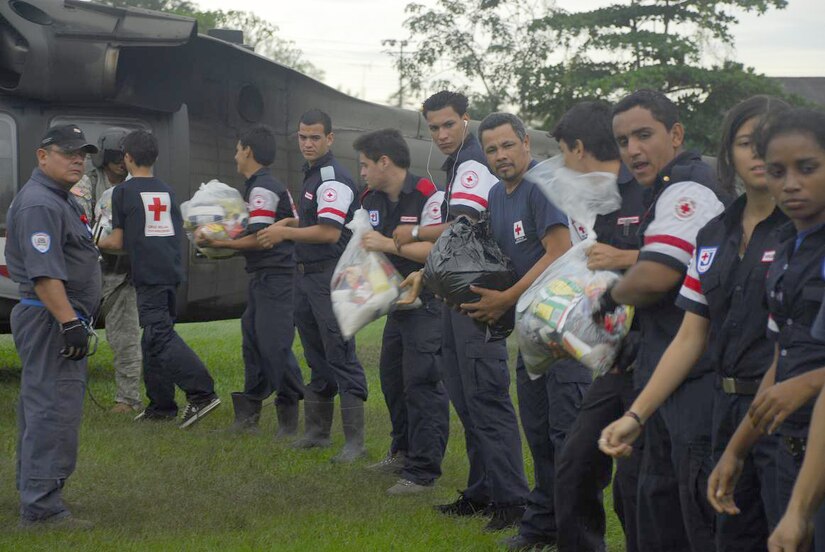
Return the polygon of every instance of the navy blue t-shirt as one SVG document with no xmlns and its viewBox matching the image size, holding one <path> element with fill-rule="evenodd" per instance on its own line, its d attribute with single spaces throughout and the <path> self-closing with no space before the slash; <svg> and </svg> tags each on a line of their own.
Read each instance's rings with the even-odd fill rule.
<svg viewBox="0 0 825 552">
<path fill-rule="evenodd" d="M 524 179 L 511 194 L 507 194 L 504 183 L 499 181 L 490 191 L 488 199 L 492 234 L 503 252 L 512 260 L 519 278 L 523 277 L 546 252 L 541 241 L 548 229 L 556 225 L 568 226 L 568 217 L 559 209 L 530 181 Z"/>
<path fill-rule="evenodd" d="M 132 264 L 132 280 L 135 286 L 150 285 L 177 285 L 185 279 L 181 259 L 182 217 L 172 189 L 158 178 L 152 177 L 135 177 L 115 187 L 112 196 L 113 228 L 122 228 L 124 235 L 124 248 L 131 258 Z"/>
</svg>

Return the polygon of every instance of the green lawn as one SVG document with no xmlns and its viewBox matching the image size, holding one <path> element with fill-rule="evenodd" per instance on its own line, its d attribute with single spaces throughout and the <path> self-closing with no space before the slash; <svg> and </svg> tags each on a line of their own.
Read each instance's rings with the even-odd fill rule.
<svg viewBox="0 0 825 552">
<path fill-rule="evenodd" d="M 400 498 L 388 498 L 383 491 L 395 481 L 393 477 L 369 474 L 363 469 L 366 461 L 343 467 L 328 462 L 342 443 L 338 412 L 334 428 L 334 446 L 328 450 L 294 451 L 286 444 L 273 441 L 275 413 L 270 401 L 263 411 L 261 436 L 232 437 L 221 432 L 233 419 L 229 392 L 242 389 L 243 373 L 238 320 L 177 326 L 180 333 L 209 366 L 224 404 L 215 413 L 187 432 L 170 425 L 133 424 L 130 416 L 112 415 L 86 400 L 77 470 L 66 487 L 65 496 L 77 516 L 95 521 L 98 528 L 86 534 L 30 534 L 17 530 L 17 496 L 14 485 L 15 409 L 21 367 L 10 336 L 0 336 L 0 550 L 112 550 L 452 550 L 496 550 L 501 534 L 484 534 L 485 518 L 453 520 L 434 513 L 431 504 L 453 500 L 466 481 L 467 469 L 462 428 L 454 411 L 451 420 L 451 437 L 443 467 L 444 474 L 431 494 Z M 367 406 L 367 444 L 370 461 L 382 457 L 389 443 L 389 421 L 379 387 L 377 367 L 382 324 L 378 322 L 359 332 L 359 356 L 367 371 L 371 393 Z M 102 338 L 100 350 L 90 361 L 90 391 L 107 409 L 112 403 L 115 389 L 109 349 Z M 618 520 L 611 516 L 609 523 L 610 551 L 624 551 Z M 528 476 L 532 481 L 532 462 L 525 442 L 524 455 Z M 303 364 L 300 344 L 296 341 L 295 352 Z"/>
</svg>

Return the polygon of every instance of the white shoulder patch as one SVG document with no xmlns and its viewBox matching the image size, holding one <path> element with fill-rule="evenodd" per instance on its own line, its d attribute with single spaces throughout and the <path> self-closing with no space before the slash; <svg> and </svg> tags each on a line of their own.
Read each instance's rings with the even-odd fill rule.
<svg viewBox="0 0 825 552">
<path fill-rule="evenodd" d="M 320 171 L 321 181 L 335 180 L 335 172 L 334 167 L 330 166 L 321 167 Z"/>
</svg>

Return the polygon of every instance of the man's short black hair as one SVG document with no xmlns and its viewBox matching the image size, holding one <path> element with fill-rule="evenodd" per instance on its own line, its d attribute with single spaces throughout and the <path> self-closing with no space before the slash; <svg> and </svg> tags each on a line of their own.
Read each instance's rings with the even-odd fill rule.
<svg viewBox="0 0 825 552">
<path fill-rule="evenodd" d="M 397 166 L 403 169 L 409 169 L 411 162 L 409 148 L 401 133 L 395 129 L 388 128 L 375 131 L 359 136 L 355 141 L 353 145 L 355 150 L 374 162 L 377 162 L 382 156 L 386 156 Z"/>
<path fill-rule="evenodd" d="M 257 125 L 242 132 L 239 138 L 239 142 L 242 148 L 250 147 L 254 160 L 262 166 L 270 166 L 274 161 L 276 157 L 276 142 L 274 133 L 271 128 L 265 125 Z"/>
<path fill-rule="evenodd" d="M 679 110 L 675 103 L 661 92 L 649 89 L 640 89 L 630 94 L 619 101 L 613 108 L 613 116 L 626 112 L 636 107 L 640 107 L 650 111 L 654 119 L 662 123 L 668 131 L 679 121 Z"/>
<path fill-rule="evenodd" d="M 308 125 L 323 124 L 324 134 L 327 135 L 332 132 L 332 124 L 330 116 L 325 112 L 318 109 L 310 109 L 301 115 L 299 122 L 301 124 Z"/>
<path fill-rule="evenodd" d="M 131 132 L 124 137 L 122 143 L 122 149 L 124 153 L 130 155 L 133 159 L 135 164 L 140 167 L 150 167 L 154 165 L 159 153 L 158 143 L 156 137 L 151 133 L 145 130 L 139 129 Z"/>
<path fill-rule="evenodd" d="M 769 144 L 772 140 L 780 136 L 794 134 L 810 135 L 822 150 L 825 150 L 825 113 L 815 110 L 803 108 L 795 108 L 776 113 L 764 118 L 758 127 L 755 133 L 756 151 L 758 156 L 764 160 Z"/>
<path fill-rule="evenodd" d="M 429 111 L 435 111 L 443 109 L 447 107 L 452 107 L 459 116 L 463 116 L 467 112 L 469 103 L 467 96 L 459 92 L 443 90 L 431 96 L 424 101 L 422 108 L 425 119 Z"/>
<path fill-rule="evenodd" d="M 526 128 L 522 120 L 515 115 L 509 113 L 499 112 L 495 112 L 486 116 L 482 121 L 479 126 L 477 133 L 480 142 L 481 141 L 483 132 L 497 128 L 502 125 L 509 124 L 518 138 L 523 142 L 527 134 Z"/>
<path fill-rule="evenodd" d="M 574 149 L 577 140 L 581 141 L 585 150 L 592 155 L 599 161 L 611 161 L 620 159 L 619 151 L 612 130 L 612 114 L 610 105 L 602 101 L 584 101 L 573 106 L 562 116 L 551 133 L 552 137 L 558 142 L 564 142 L 568 149 Z"/>
</svg>

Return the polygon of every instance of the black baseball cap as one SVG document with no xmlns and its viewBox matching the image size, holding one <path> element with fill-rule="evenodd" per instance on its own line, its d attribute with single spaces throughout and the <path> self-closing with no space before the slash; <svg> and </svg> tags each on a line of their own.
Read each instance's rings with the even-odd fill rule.
<svg viewBox="0 0 825 552">
<path fill-rule="evenodd" d="M 95 145 L 87 141 L 83 132 L 78 126 L 71 124 L 51 127 L 47 130 L 42 139 L 39 147 L 44 148 L 50 145 L 54 145 L 65 151 L 83 150 L 87 153 L 97 153 L 99 148 Z"/>
</svg>

